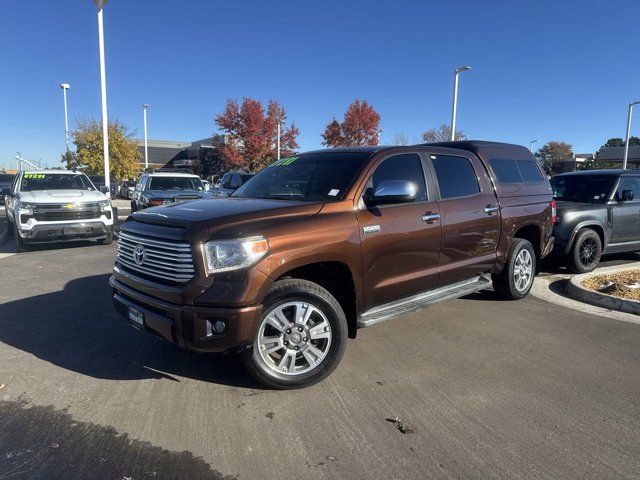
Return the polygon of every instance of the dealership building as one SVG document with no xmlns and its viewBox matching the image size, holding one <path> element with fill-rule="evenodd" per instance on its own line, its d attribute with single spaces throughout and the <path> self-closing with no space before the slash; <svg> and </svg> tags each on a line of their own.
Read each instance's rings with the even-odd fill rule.
<svg viewBox="0 0 640 480">
<path fill-rule="evenodd" d="M 224 144 L 224 135 L 216 135 L 207 138 L 190 142 L 186 141 L 147 140 L 148 160 L 148 169 L 173 169 L 196 173 L 204 178 L 221 174 L 223 166 L 220 160 L 219 147 Z M 140 154 L 141 171 L 145 168 L 144 139 L 136 139 Z"/>
</svg>

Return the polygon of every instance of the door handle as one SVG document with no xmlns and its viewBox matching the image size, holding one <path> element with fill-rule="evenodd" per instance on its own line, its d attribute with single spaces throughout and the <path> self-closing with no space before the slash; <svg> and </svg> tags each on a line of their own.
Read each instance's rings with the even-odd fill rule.
<svg viewBox="0 0 640 480">
<path fill-rule="evenodd" d="M 421 217 L 422 221 L 431 224 L 438 220 L 440 220 L 441 216 L 439 213 L 431 212 L 429 212 Z"/>
<path fill-rule="evenodd" d="M 498 207 L 493 205 L 489 205 L 484 208 L 484 213 L 488 215 L 492 215 L 498 211 Z"/>
</svg>

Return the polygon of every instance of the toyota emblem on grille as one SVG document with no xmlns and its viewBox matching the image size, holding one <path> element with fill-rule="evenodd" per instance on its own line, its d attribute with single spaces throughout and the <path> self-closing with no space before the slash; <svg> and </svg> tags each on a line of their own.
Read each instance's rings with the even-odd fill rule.
<svg viewBox="0 0 640 480">
<path fill-rule="evenodd" d="M 138 244 L 135 248 L 133 254 L 134 260 L 137 265 L 141 265 L 145 262 L 146 256 L 146 251 L 144 245 L 140 244 Z"/>
</svg>

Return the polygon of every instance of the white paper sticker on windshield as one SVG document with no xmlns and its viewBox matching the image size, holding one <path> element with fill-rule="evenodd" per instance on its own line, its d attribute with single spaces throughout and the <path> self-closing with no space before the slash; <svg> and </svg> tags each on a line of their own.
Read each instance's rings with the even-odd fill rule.
<svg viewBox="0 0 640 480">
<path fill-rule="evenodd" d="M 327 194 L 330 196 L 337 196 L 340 190 L 338 189 L 331 189 L 329 193 Z"/>
</svg>

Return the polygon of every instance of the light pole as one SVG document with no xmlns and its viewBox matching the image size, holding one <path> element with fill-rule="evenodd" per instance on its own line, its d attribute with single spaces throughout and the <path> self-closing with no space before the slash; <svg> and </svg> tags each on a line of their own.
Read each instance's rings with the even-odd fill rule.
<svg viewBox="0 0 640 480">
<path fill-rule="evenodd" d="M 108 0 L 93 0 L 98 9 L 98 23 L 99 45 L 100 68 L 101 86 L 102 119 L 103 135 L 104 174 L 105 180 L 105 184 L 107 191 L 106 195 L 110 196 L 110 183 L 109 160 L 108 127 L 107 102 L 105 65 L 104 42 L 103 17 L 103 9 Z"/>
<path fill-rule="evenodd" d="M 456 118 L 457 112 L 458 83 L 458 77 L 460 72 L 469 70 L 472 68 L 469 66 L 462 66 L 456 68 L 454 72 L 454 80 L 453 103 L 452 110 L 451 133 L 450 140 L 455 141 Z"/>
<path fill-rule="evenodd" d="M 633 106 L 640 103 L 640 101 L 636 101 L 634 102 L 630 102 L 628 106 L 627 128 L 626 133 L 626 137 L 624 153 L 622 169 L 627 169 L 628 152 L 629 148 L 630 134 L 631 129 L 632 111 Z"/>
<path fill-rule="evenodd" d="M 70 84 L 66 83 L 61 83 L 60 86 L 63 91 L 64 107 L 65 130 L 66 142 L 66 151 L 69 152 L 69 141 L 70 139 L 68 123 L 67 95 L 67 91 L 70 87 Z"/>
<path fill-rule="evenodd" d="M 148 150 L 147 127 L 147 110 L 149 106 L 148 104 L 143 104 L 143 113 L 144 135 L 144 143 L 145 165 L 145 172 L 148 168 Z"/>
<path fill-rule="evenodd" d="M 530 152 L 533 153 L 533 145 L 534 143 L 538 143 L 538 140 L 531 140 L 530 143 Z"/>
<path fill-rule="evenodd" d="M 280 118 L 278 118 L 277 125 L 277 159 L 280 160 L 281 156 L 281 123 Z"/>
</svg>

